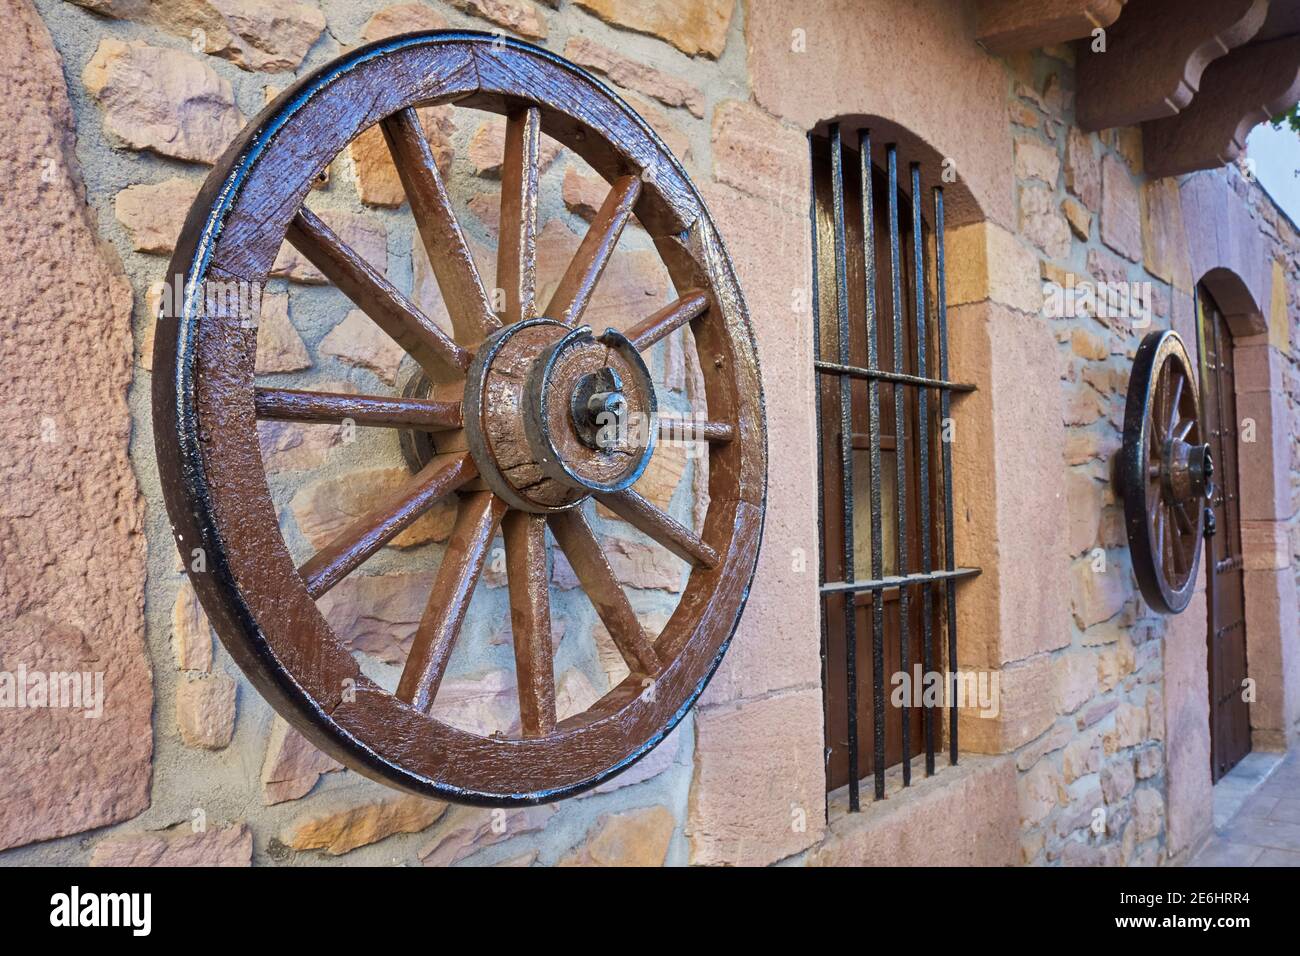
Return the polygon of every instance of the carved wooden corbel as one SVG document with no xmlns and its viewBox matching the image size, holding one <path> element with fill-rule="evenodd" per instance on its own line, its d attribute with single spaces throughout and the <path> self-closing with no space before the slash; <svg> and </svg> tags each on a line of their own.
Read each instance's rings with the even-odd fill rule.
<svg viewBox="0 0 1300 956">
<path fill-rule="evenodd" d="M 1176 175 L 1232 162 L 1242 153 L 1249 130 L 1300 100 L 1300 35 L 1242 47 L 1213 62 L 1205 71 L 1199 92 L 1189 106 L 1177 115 L 1144 123 L 1144 159 L 1147 172 L 1153 176 Z"/>
<path fill-rule="evenodd" d="M 1265 23 L 1270 0 L 1144 0 L 1129 6 L 1124 14 L 1108 32 L 1105 52 L 1094 52 L 1089 44 L 1079 44 L 1077 120 L 1081 128 L 1089 131 L 1132 125 L 1148 120 L 1176 115 L 1191 103 L 1201 84 L 1202 75 L 1211 62 L 1250 41 Z"/>
</svg>

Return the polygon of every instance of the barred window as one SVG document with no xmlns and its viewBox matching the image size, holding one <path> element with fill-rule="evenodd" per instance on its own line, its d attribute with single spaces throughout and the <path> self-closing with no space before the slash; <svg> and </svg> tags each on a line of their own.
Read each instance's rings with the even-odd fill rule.
<svg viewBox="0 0 1300 956">
<path fill-rule="evenodd" d="M 885 796 L 885 769 L 901 763 L 902 784 L 911 785 L 911 759 L 924 752 L 927 776 L 935 771 L 935 752 L 947 744 L 950 763 L 957 763 L 957 694 L 944 692 L 937 703 L 923 694 L 930 675 L 943 674 L 942 687 L 952 690 L 956 656 L 955 582 L 978 571 L 954 565 L 950 397 L 973 387 L 948 381 L 947 320 L 943 289 L 943 191 L 935 186 L 927 219 L 918 163 L 909 165 L 910 190 L 899 183 L 898 150 L 892 143 L 882 149 L 883 169 L 874 164 L 870 131 L 861 129 L 848 144 L 838 123 L 826 135 L 811 135 L 813 245 L 821 538 L 821 583 L 828 792 L 847 786 L 850 811 L 859 809 L 859 779 L 872 774 L 876 799 Z"/>
</svg>

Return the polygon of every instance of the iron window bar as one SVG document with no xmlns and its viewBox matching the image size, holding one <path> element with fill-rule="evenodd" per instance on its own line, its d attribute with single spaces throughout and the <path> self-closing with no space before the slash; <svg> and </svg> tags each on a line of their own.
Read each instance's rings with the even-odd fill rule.
<svg viewBox="0 0 1300 956">
<path fill-rule="evenodd" d="M 855 369 L 847 364 L 839 366 L 842 382 L 848 377 L 865 377 L 868 383 L 868 400 L 871 533 L 871 572 L 874 579 L 883 580 L 882 483 L 881 438 L 880 430 L 879 357 L 876 293 L 877 273 L 874 242 L 869 240 L 864 232 L 865 323 L 867 332 L 869 369 Z M 879 677 L 884 672 L 884 616 L 883 601 L 873 599 L 872 614 L 873 699 L 873 727 L 874 793 L 876 800 L 884 797 L 883 755 L 885 747 L 885 706 L 884 683 Z M 864 222 L 874 221 L 874 195 L 869 131 L 863 130 L 859 137 L 859 147 L 861 199 Z M 855 780 L 852 785 L 851 802 L 857 803 L 857 785 Z M 841 435 L 841 441 L 851 447 L 854 437 Z M 853 566 L 845 566 L 845 574 L 853 573 Z M 846 606 L 852 606 L 855 602 L 845 599 Z M 823 374 L 831 369 L 817 368 Z"/>
<path fill-rule="evenodd" d="M 892 144 L 887 147 L 887 207 L 891 269 L 891 295 L 893 326 L 893 365 L 896 370 L 904 368 L 903 324 L 897 166 L 897 150 Z M 897 542 L 896 546 L 897 568 L 908 567 L 907 458 L 900 451 L 895 452 L 896 475 L 895 492 L 897 511 L 896 524 Z M 910 673 L 909 592 L 905 586 L 899 589 L 900 653 L 901 669 L 904 674 Z M 903 786 L 909 786 L 911 779 L 911 735 L 910 702 L 905 694 L 901 710 L 902 766 Z M 906 439 L 905 404 L 896 390 L 894 397 L 895 423 L 895 440 L 900 443 Z M 864 219 L 864 244 L 870 242 L 874 247 L 874 222 L 866 223 Z M 883 769 L 877 768 L 877 800 L 883 788 Z M 878 754 L 880 764 L 884 764 L 883 751 Z M 879 429 L 879 424 L 871 424 L 871 428 Z M 850 782 L 851 790 L 856 789 L 856 784 Z M 883 673 L 876 678 L 883 681 Z"/>
<path fill-rule="evenodd" d="M 838 357 L 841 364 L 848 364 L 850 359 L 850 340 L 846 218 L 841 133 L 837 123 L 832 132 L 832 197 L 836 286 Z M 841 486 L 845 504 L 842 514 L 843 565 L 847 572 L 855 567 L 853 490 L 852 403 L 851 381 L 842 375 L 839 379 L 840 430 L 839 435 Z M 858 748 L 856 648 L 856 608 L 852 602 L 845 600 L 843 609 L 845 635 L 846 705 L 850 715 L 847 725 L 848 768 L 850 781 L 859 778 Z M 858 795 L 854 784 L 850 791 L 850 810 L 858 810 Z"/>
<path fill-rule="evenodd" d="M 896 145 L 886 145 L 887 189 L 894 371 L 879 368 L 873 181 L 870 132 L 860 131 L 859 145 L 867 367 L 851 364 L 848 261 L 842 134 L 839 123 L 830 125 L 831 201 L 836 300 L 837 362 L 822 360 L 818 267 L 813 270 L 814 339 L 815 373 L 839 379 L 839 474 L 842 500 L 843 567 L 849 574 L 855 568 L 852 399 L 851 380 L 868 382 L 868 439 L 871 510 L 871 579 L 827 582 L 825 549 L 819 549 L 820 598 L 896 589 L 899 597 L 899 657 L 903 673 L 910 672 L 909 593 L 914 586 L 922 592 L 922 662 L 927 673 L 934 669 L 933 586 L 943 582 L 948 668 L 955 672 L 957 657 L 956 582 L 979 574 L 979 568 L 956 567 L 953 534 L 952 467 L 950 441 L 941 434 L 938 492 L 942 504 L 944 567 L 933 569 L 929 443 L 930 391 L 937 391 L 941 431 L 950 419 L 952 393 L 972 392 L 976 386 L 949 380 L 944 247 L 943 187 L 934 187 L 934 327 L 939 377 L 931 377 L 925 287 L 926 277 L 920 165 L 911 163 L 913 291 L 910 321 L 914 324 L 917 375 L 905 373 L 903 301 Z M 905 387 L 917 390 L 920 573 L 883 574 L 882 486 L 880 384 L 894 386 L 895 443 L 900 445 L 906 433 Z M 859 811 L 856 602 L 845 599 L 844 610 L 849 810 Z M 884 601 L 872 599 L 872 620 L 874 789 L 876 800 L 885 797 Z M 896 566 L 905 572 L 909 565 L 907 455 L 895 453 Z M 822 459 L 823 455 L 822 389 L 816 389 L 817 412 L 819 529 L 826 528 Z M 911 785 L 910 703 L 904 697 L 901 726 L 903 786 Z M 933 708 L 925 705 L 923 717 L 927 777 L 935 772 L 935 730 Z M 949 706 L 949 763 L 955 766 L 958 758 L 957 694 Z M 819 263 L 815 160 L 810 211 L 814 264 Z M 828 669 L 826 613 L 822 614 L 823 680 Z"/>
<path fill-rule="evenodd" d="M 860 379 L 881 381 L 956 392 L 970 392 L 976 390 L 973 384 L 947 381 L 946 378 L 930 378 L 902 373 L 893 372 L 876 368 L 866 368 L 822 361 L 815 361 L 814 366 L 819 373 L 830 375 L 841 375 Z"/>
<path fill-rule="evenodd" d="M 819 590 L 824 594 L 835 594 L 885 590 L 917 584 L 927 584 L 942 581 L 956 580 L 979 575 L 982 569 L 970 567 L 960 567 L 949 570 L 944 569 L 898 576 L 886 576 L 879 578 L 863 580 L 828 582 L 821 585 Z"/>
</svg>

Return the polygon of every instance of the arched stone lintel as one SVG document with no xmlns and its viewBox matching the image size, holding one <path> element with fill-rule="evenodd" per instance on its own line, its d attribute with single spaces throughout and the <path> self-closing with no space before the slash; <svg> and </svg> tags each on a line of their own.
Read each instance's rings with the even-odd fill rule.
<svg viewBox="0 0 1300 956">
<path fill-rule="evenodd" d="M 1221 310 L 1234 338 L 1239 339 L 1267 332 L 1267 323 L 1259 305 L 1240 275 L 1228 268 L 1219 267 L 1206 272 L 1201 279 L 1201 283 L 1210 293 Z"/>
<path fill-rule="evenodd" d="M 782 0 L 746 0 L 745 36 L 754 102 L 774 116 L 808 131 L 830 118 L 879 117 L 905 127 L 934 148 L 930 156 L 954 161 L 957 183 L 948 185 L 949 224 L 961 225 L 974 219 L 973 210 L 961 204 L 955 184 L 967 188 L 978 203 L 981 218 L 1014 230 L 1015 215 L 1011 128 L 1007 118 L 1007 77 L 1005 64 L 970 42 L 975 30 L 975 7 L 944 0 L 838 0 L 800 5 Z M 873 139 L 883 143 L 889 134 L 878 120 L 873 127 Z M 899 84 L 881 82 L 887 76 L 911 77 L 913 81 Z M 792 51 L 792 36 L 806 39 L 806 45 Z M 900 135 L 900 161 L 907 141 Z"/>
<path fill-rule="evenodd" d="M 1240 337 L 1266 333 L 1268 325 L 1264 309 L 1271 298 L 1271 260 L 1262 237 L 1244 200 L 1236 193 L 1225 175 L 1207 172 L 1187 177 L 1180 185 L 1181 204 L 1192 275 L 1206 286 L 1224 314 L 1234 335 Z"/>
<path fill-rule="evenodd" d="M 932 224 L 934 208 L 933 189 L 941 186 L 944 191 L 945 225 L 951 229 L 983 221 L 988 218 L 968 183 L 961 178 L 954 159 L 947 156 L 920 136 L 896 122 L 878 115 L 850 114 L 817 124 L 814 133 L 825 133 L 831 122 L 839 122 L 844 144 L 857 151 L 861 130 L 869 130 L 873 162 L 879 171 L 887 170 L 887 148 L 891 143 L 897 147 L 897 172 L 900 191 L 912 199 L 910 165 L 917 162 L 920 166 L 922 190 L 922 213 L 926 222 Z M 944 181 L 945 169 L 951 169 L 950 181 Z"/>
</svg>

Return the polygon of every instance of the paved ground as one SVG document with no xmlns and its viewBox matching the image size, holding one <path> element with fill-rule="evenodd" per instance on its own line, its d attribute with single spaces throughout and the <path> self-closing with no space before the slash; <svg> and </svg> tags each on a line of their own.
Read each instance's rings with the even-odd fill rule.
<svg viewBox="0 0 1300 956">
<path fill-rule="evenodd" d="M 1284 755 L 1255 753 L 1249 755 L 1215 786 L 1215 833 L 1189 864 L 1193 866 L 1300 866 L 1300 747 Z"/>
</svg>

